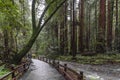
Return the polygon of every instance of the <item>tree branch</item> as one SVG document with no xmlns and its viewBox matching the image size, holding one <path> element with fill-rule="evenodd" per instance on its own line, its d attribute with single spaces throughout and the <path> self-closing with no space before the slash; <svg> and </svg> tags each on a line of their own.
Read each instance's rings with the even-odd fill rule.
<svg viewBox="0 0 120 80">
<path fill-rule="evenodd" d="M 46 24 L 53 16 L 59 9 L 67 0 L 65 0 L 61 2 L 52 13 L 43 24 L 38 30 L 38 33 L 40 33 L 40 32 Z"/>
<path fill-rule="evenodd" d="M 39 28 L 41 24 L 43 18 L 45 14 L 51 5 L 51 4 L 55 2 L 55 0 L 52 0 L 46 7 L 43 12 L 39 20 L 38 26 L 37 27 Z"/>
<path fill-rule="evenodd" d="M 32 22 L 33 34 L 35 33 L 36 27 L 36 17 L 35 10 L 35 6 L 36 0 L 33 0 L 32 3 Z"/>
</svg>

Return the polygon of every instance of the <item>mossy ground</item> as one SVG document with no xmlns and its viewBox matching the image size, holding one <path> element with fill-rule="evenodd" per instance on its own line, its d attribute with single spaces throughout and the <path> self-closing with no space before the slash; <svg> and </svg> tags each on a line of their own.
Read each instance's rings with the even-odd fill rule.
<svg viewBox="0 0 120 80">
<path fill-rule="evenodd" d="M 76 56 L 76 60 L 72 60 L 72 56 L 61 56 L 57 57 L 58 60 L 69 61 L 73 61 L 83 64 L 105 64 L 109 63 L 113 64 L 116 63 L 120 63 L 120 54 L 97 54 L 99 55 L 90 56 L 86 56 L 78 55 Z"/>
<path fill-rule="evenodd" d="M 4 65 L 2 66 L 0 66 L 0 77 L 1 77 L 9 72 L 9 70 L 7 69 L 5 69 Z"/>
</svg>

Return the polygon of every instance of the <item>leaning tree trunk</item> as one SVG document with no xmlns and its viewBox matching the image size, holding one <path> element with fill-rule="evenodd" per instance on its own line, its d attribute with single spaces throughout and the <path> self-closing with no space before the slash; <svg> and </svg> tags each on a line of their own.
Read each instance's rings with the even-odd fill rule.
<svg viewBox="0 0 120 80">
<path fill-rule="evenodd" d="M 48 5 L 43 12 L 42 16 L 40 17 L 39 22 L 36 30 L 36 26 L 34 26 L 33 25 L 33 29 L 35 27 L 35 32 L 33 31 L 34 32 L 31 37 L 29 41 L 28 42 L 18 54 L 15 54 L 15 56 L 13 56 L 13 61 L 11 61 L 11 63 L 18 64 L 20 63 L 22 59 L 27 53 L 31 48 L 37 38 L 39 34 L 46 24 L 53 16 L 59 9 L 67 0 L 64 0 L 61 2 L 60 3 L 55 9 L 54 11 L 53 9 L 53 12 L 51 14 L 45 21 L 41 26 L 40 22 L 41 23 L 44 16 L 46 12 L 50 6 L 50 4 L 51 4 L 53 3 L 48 4 Z M 33 5 L 35 5 L 33 2 L 32 6 L 34 9 L 35 6 Z M 32 22 L 33 20 L 33 23 L 35 19 L 33 18 Z M 32 16 L 33 17 L 34 17 L 34 15 Z M 34 0 L 32 1 L 34 2 Z"/>
<path fill-rule="evenodd" d="M 65 3 L 64 7 L 65 5 L 64 10 L 64 43 L 65 47 L 64 50 L 65 56 L 68 52 L 68 33 L 67 35 L 68 31 L 67 20 L 67 2 L 65 2 Z"/>
</svg>

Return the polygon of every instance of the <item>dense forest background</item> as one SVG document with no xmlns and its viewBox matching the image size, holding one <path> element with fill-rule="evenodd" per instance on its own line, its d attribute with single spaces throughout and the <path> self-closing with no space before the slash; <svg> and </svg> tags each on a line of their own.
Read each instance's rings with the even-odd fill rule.
<svg viewBox="0 0 120 80">
<path fill-rule="evenodd" d="M 0 59 L 4 62 L 14 62 L 16 59 L 18 63 L 27 53 L 32 54 L 38 54 L 36 55 L 43 54 L 48 56 L 59 55 L 72 55 L 74 59 L 75 58 L 77 54 L 88 55 L 98 54 L 98 53 L 102 54 L 106 54 L 111 53 L 109 54 L 119 53 L 120 51 L 120 7 L 120 0 L 32 0 L 34 1 L 28 0 L 0 0 Z"/>
</svg>

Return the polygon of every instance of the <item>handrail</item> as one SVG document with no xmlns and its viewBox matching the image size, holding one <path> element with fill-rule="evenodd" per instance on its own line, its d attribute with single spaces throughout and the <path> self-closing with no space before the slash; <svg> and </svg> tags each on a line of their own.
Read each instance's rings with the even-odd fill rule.
<svg viewBox="0 0 120 80">
<path fill-rule="evenodd" d="M 70 68 L 63 65 L 59 64 L 60 66 L 64 67 L 73 72 L 74 72 L 75 75 L 79 75 L 77 72 Z"/>
<path fill-rule="evenodd" d="M 0 80 L 3 80 L 7 78 L 11 75 L 11 78 L 15 80 L 19 78 L 21 75 L 19 74 L 23 73 L 29 68 L 30 62 L 25 62 L 27 63 L 24 63 L 14 68 L 15 67 L 12 67 L 12 71 L 6 74 L 2 77 L 1 76 Z M 20 68 L 22 69 L 19 69 Z M 21 70 L 22 70 L 22 71 L 21 72 Z"/>
<path fill-rule="evenodd" d="M 63 75 L 66 79 L 67 80 L 84 80 L 83 77 L 83 73 L 81 70 L 80 73 L 78 73 L 72 69 L 67 66 L 67 64 L 62 65 L 62 63 L 61 65 L 59 61 L 56 62 L 56 60 L 47 59 L 46 57 L 38 57 L 38 59 L 53 65 L 62 75 L 63 73 Z"/>
</svg>

